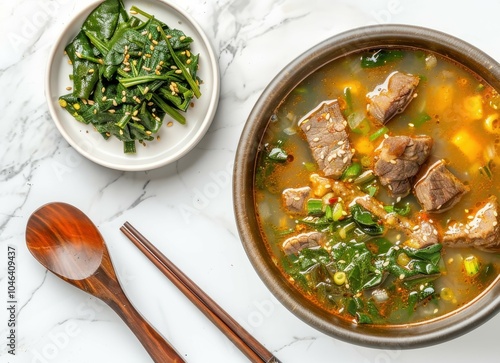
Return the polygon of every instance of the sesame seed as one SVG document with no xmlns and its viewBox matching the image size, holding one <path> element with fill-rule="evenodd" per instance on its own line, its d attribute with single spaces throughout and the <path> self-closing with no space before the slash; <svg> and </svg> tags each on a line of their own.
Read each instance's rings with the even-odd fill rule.
<svg viewBox="0 0 500 363">
<path fill-rule="evenodd" d="M 385 134 L 384 133 L 384 137 L 385 139 L 389 138 L 389 135 Z"/>
<path fill-rule="evenodd" d="M 306 127 L 306 131 L 309 131 L 311 129 L 311 125 L 309 123 Z"/>
<path fill-rule="evenodd" d="M 347 162 L 349 159 L 347 155 L 346 158 L 345 156 L 343 160 L 342 160 L 344 164 L 347 163 Z"/>
<path fill-rule="evenodd" d="M 330 113 L 326 113 L 325 118 L 327 120 L 329 120 L 331 116 Z"/>
<path fill-rule="evenodd" d="M 400 274 L 399 277 L 400 280 L 403 280 L 405 276 L 403 275 L 405 274 Z"/>
<path fill-rule="evenodd" d="M 398 204 L 401 200 L 401 197 L 399 197 L 401 196 L 397 197 L 396 201 Z"/>
<path fill-rule="evenodd" d="M 116 100 L 114 98 L 112 102 L 113 106 L 117 106 L 118 105 Z"/>
<path fill-rule="evenodd" d="M 173 126 L 173 122 L 171 121 L 167 123 L 167 127 L 172 127 Z"/>
<path fill-rule="evenodd" d="M 67 89 L 68 91 L 72 89 L 72 88 L 73 87 L 70 86 L 66 87 L 66 91 Z"/>
<path fill-rule="evenodd" d="M 320 139 L 317 137 L 313 139 L 314 142 L 318 142 Z"/>
<path fill-rule="evenodd" d="M 499 223 L 496 221 L 495 221 L 491 224 L 494 226 L 495 226 Z"/>
<path fill-rule="evenodd" d="M 176 70 L 175 73 L 177 74 L 181 74 L 182 72 L 182 70 L 178 69 L 180 70 Z"/>
<path fill-rule="evenodd" d="M 181 41 L 184 41 L 186 38 L 186 36 L 182 36 L 178 39 Z"/>
<path fill-rule="evenodd" d="M 394 159 L 391 159 L 389 162 L 394 165 L 398 162 Z"/>
<path fill-rule="evenodd" d="M 412 123 L 408 123 L 408 126 L 412 128 L 416 126 Z"/>
<path fill-rule="evenodd" d="M 344 143 L 344 142 L 342 139 L 340 142 L 339 140 L 337 144 L 339 145 L 343 145 Z"/>
<path fill-rule="evenodd" d="M 109 109 L 108 112 L 113 114 L 117 111 L 115 109 Z"/>
<path fill-rule="evenodd" d="M 125 95 L 121 100 L 124 104 L 125 103 L 127 99 L 126 99 Z"/>
<path fill-rule="evenodd" d="M 107 100 L 107 97 L 105 96 L 103 96 L 102 99 L 103 102 Z"/>
</svg>

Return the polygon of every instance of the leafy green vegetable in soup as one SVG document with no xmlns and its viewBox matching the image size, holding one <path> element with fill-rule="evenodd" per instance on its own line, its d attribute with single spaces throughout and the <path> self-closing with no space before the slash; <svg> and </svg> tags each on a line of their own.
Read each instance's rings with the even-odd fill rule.
<svg viewBox="0 0 500 363">
<path fill-rule="evenodd" d="M 201 96 L 197 74 L 199 56 L 191 53 L 192 38 L 184 34 L 181 30 L 173 29 L 153 16 L 134 6 L 131 9 L 132 17 L 125 10 L 121 0 L 106 0 L 89 15 L 83 24 L 81 30 L 65 50 L 73 69 L 73 73 L 70 77 L 73 82 L 72 92 L 59 98 L 59 104 L 69 112 L 77 121 L 92 125 L 105 139 L 114 136 L 124 143 L 124 152 L 133 154 L 136 150 L 136 142 L 152 141 L 162 125 L 165 114 L 182 124 L 187 123 L 184 114 L 193 99 Z M 135 14 L 140 14 L 144 20 L 139 19 Z"/>
<path fill-rule="evenodd" d="M 405 324 L 434 318 L 458 309 L 476 297 L 497 277 L 500 266 L 500 229 L 498 217 L 497 166 L 500 162 L 500 134 L 492 125 L 500 116 L 497 106 L 500 98 L 496 90 L 468 70 L 436 54 L 402 48 L 349 55 L 326 65 L 297 86 L 300 92 L 291 92 L 277 110 L 264 136 L 255 174 L 255 200 L 262 232 L 276 263 L 292 284 L 308 298 L 328 311 L 359 324 Z"/>
</svg>

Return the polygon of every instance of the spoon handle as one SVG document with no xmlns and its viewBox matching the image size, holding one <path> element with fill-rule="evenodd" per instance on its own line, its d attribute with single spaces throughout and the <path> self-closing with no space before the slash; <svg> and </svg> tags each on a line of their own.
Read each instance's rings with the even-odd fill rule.
<svg viewBox="0 0 500 363">
<path fill-rule="evenodd" d="M 155 363 L 180 363 L 185 362 L 184 360 L 176 351 L 144 318 L 133 306 L 123 292 L 124 291 L 115 291 L 116 295 L 110 301 L 106 301 L 111 308 L 116 312 L 129 327 L 150 355 Z"/>
</svg>

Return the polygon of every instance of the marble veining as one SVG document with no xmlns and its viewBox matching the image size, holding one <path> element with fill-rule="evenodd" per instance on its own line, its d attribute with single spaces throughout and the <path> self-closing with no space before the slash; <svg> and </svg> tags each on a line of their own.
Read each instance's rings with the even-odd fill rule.
<svg viewBox="0 0 500 363">
<path fill-rule="evenodd" d="M 231 189 L 232 165 L 240 133 L 251 109 L 264 88 L 283 67 L 304 51 L 325 39 L 348 29 L 375 23 L 404 23 L 431 27 L 465 39 L 500 60 L 498 41 L 500 3 L 492 2 L 474 7 L 464 1 L 342 0 L 212 0 L 170 1 L 187 10 L 206 32 L 218 57 L 221 74 L 221 99 L 213 125 L 197 147 L 177 162 L 157 170 L 133 173 L 110 170 L 88 161 L 69 146 L 59 134 L 49 115 L 44 93 L 45 67 L 49 52 L 59 32 L 76 12 L 89 4 L 90 0 L 18 0 L 3 1 L 0 16 L 0 184 L 0 363 L 24 363 L 151 362 L 150 358 L 122 321 L 104 304 L 56 278 L 35 261 L 25 247 L 24 234 L 27 218 L 36 208 L 50 201 L 66 201 L 82 209 L 99 227 L 106 241 L 124 289 L 132 302 L 185 357 L 188 362 L 247 362 L 246 358 L 162 275 L 119 233 L 119 227 L 127 220 L 138 228 L 224 308 L 284 362 L 370 362 L 475 361 L 479 355 L 484 363 L 497 361 L 496 343 L 498 316 L 466 335 L 446 343 L 418 350 L 390 351 L 360 347 L 328 337 L 298 320 L 274 298 L 256 275 L 242 248 L 234 222 Z M 17 281 L 17 343 L 15 356 L 7 353 L 7 246 L 16 247 Z"/>
</svg>

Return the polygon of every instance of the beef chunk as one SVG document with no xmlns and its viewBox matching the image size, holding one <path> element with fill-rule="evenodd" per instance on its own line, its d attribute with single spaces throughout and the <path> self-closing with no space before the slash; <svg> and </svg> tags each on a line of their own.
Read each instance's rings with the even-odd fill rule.
<svg viewBox="0 0 500 363">
<path fill-rule="evenodd" d="M 418 172 L 421 166 L 427 159 L 431 152 L 433 141 L 431 137 L 423 135 L 414 137 L 402 136 L 389 137 L 384 140 L 377 149 L 379 152 L 377 161 L 374 167 L 374 172 L 379 178 L 382 185 L 387 186 L 391 194 L 396 197 L 405 197 L 411 192 L 411 180 Z"/>
<path fill-rule="evenodd" d="M 285 189 L 282 193 L 282 197 L 283 203 L 287 211 L 291 213 L 303 213 L 305 208 L 305 203 L 306 199 L 310 196 L 311 192 L 311 188 L 307 186 L 300 188 L 291 188 Z"/>
<path fill-rule="evenodd" d="M 473 247 L 491 252 L 500 252 L 500 229 L 498 215 L 498 202 L 496 196 L 490 196 L 481 206 L 476 212 L 471 215 L 473 217 L 464 223 L 455 223 L 449 226 L 444 233 L 443 240 L 443 244 L 452 247 Z"/>
<path fill-rule="evenodd" d="M 368 102 L 367 108 L 370 115 L 383 124 L 387 122 L 398 113 L 401 113 L 407 106 L 414 96 L 414 92 L 419 82 L 419 78 L 416 76 L 395 71 L 386 78 L 383 84 L 377 86 L 374 91 L 367 94 Z"/>
<path fill-rule="evenodd" d="M 441 159 L 435 163 L 429 166 L 422 174 L 423 176 L 419 178 L 414 187 L 414 191 L 417 198 L 423 209 L 429 212 L 441 212 L 454 206 L 469 189 L 448 170 Z"/>
<path fill-rule="evenodd" d="M 325 235 L 323 233 L 314 231 L 315 232 L 302 233 L 287 239 L 283 242 L 282 247 L 285 254 L 289 255 L 298 253 L 301 250 L 305 248 L 310 248 L 317 247 L 323 245 L 326 239 Z"/>
<path fill-rule="evenodd" d="M 313 110 L 300 121 L 299 125 L 305 134 L 314 158 L 318 165 L 325 175 L 336 179 L 340 177 L 345 169 L 349 166 L 353 155 L 347 133 L 345 130 L 347 123 L 341 112 L 338 102 L 335 100 L 329 103 L 323 103 Z"/>
</svg>

